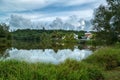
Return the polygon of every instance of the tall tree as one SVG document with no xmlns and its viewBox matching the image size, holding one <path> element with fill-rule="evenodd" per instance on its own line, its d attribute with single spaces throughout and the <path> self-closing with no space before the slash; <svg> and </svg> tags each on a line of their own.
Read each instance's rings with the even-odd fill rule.
<svg viewBox="0 0 120 80">
<path fill-rule="evenodd" d="M 119 11 L 120 5 L 120 0 L 105 0 L 107 1 L 107 5 L 105 6 L 101 5 L 95 10 L 94 14 L 94 18 L 92 24 L 93 22 L 94 28 L 95 29 L 97 30 L 96 39 L 99 39 L 97 40 L 102 41 L 108 44 L 112 44 L 117 41 L 117 36 L 120 31 L 120 22 L 119 24 L 120 20 L 120 9 Z"/>
<path fill-rule="evenodd" d="M 113 20 L 113 24 L 111 25 L 113 25 L 116 32 L 120 32 L 120 0 L 107 0 L 109 10 L 111 11 L 112 15 L 111 19 L 113 19 L 112 22 Z"/>
</svg>

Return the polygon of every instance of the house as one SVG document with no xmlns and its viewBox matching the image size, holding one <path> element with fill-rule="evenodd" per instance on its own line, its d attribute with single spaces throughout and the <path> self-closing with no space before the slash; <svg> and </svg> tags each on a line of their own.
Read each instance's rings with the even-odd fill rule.
<svg viewBox="0 0 120 80">
<path fill-rule="evenodd" d="M 93 35 L 91 35 L 93 34 L 88 32 L 84 34 L 86 35 L 84 36 L 88 39 L 87 40 L 91 39 Z"/>
</svg>

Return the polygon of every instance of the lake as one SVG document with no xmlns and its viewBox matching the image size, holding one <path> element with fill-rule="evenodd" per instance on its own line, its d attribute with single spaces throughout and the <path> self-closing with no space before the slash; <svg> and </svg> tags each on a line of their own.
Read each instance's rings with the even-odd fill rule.
<svg viewBox="0 0 120 80">
<path fill-rule="evenodd" d="M 39 42 L 25 42 L 17 41 L 13 41 L 12 46 L 3 50 L 0 51 L 1 55 L 0 53 L 0 60 L 11 60 L 11 59 L 20 61 L 24 61 L 32 63 L 39 62 L 49 63 L 58 64 L 65 61 L 67 59 L 71 59 L 79 61 L 86 58 L 87 57 L 92 54 L 92 50 L 91 50 L 86 46 L 81 44 L 69 43 L 58 43 L 56 42 L 52 44 L 43 44 Z"/>
</svg>

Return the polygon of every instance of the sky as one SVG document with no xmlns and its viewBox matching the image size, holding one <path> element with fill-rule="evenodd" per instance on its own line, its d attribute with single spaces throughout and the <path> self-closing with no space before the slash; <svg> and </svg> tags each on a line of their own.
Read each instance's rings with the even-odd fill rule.
<svg viewBox="0 0 120 80">
<path fill-rule="evenodd" d="M 87 19 L 91 19 L 93 16 L 94 9 L 98 7 L 100 4 L 104 4 L 106 3 L 105 0 L 0 0 L 0 22 L 5 22 L 9 21 L 9 19 L 11 15 L 19 15 L 26 18 L 31 20 L 32 21 L 51 21 L 55 19 L 57 17 L 58 17 L 64 20 L 68 18 L 70 16 L 75 15 L 80 18 Z"/>
</svg>

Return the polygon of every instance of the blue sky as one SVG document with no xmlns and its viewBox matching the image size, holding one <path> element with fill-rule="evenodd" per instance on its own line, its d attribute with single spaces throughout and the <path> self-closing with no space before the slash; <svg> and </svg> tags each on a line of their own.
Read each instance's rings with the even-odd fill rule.
<svg viewBox="0 0 120 80">
<path fill-rule="evenodd" d="M 15 15 L 19 15 L 29 19 L 32 21 L 49 21 L 53 20 L 57 17 L 59 17 L 63 19 L 64 20 L 68 18 L 70 16 L 75 15 L 80 18 L 88 19 L 92 18 L 94 9 L 98 7 L 100 4 L 104 4 L 106 3 L 105 0 L 0 0 L 0 22 L 4 22 L 8 20 L 10 16 L 10 15 L 14 14 Z"/>
</svg>

